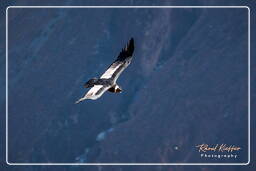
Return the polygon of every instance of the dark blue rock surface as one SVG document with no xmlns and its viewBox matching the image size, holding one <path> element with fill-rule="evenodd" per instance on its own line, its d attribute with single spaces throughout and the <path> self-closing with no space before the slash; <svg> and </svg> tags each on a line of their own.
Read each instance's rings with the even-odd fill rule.
<svg viewBox="0 0 256 171">
<path fill-rule="evenodd" d="M 132 8 L 126 9 L 60 8 L 56 9 L 42 8 L 9 8 L 8 13 L 8 94 L 8 161 L 12 163 L 148 163 L 230 163 L 235 162 L 246 163 L 248 158 L 248 8 L 175 8 L 149 9 Z M 82 85 L 90 78 L 101 75 L 109 65 L 117 56 L 122 48 L 132 36 L 135 40 L 135 47 L 134 58 L 131 64 L 123 73 L 118 80 L 124 92 L 120 94 L 112 94 L 107 92 L 99 99 L 95 101 L 86 101 L 77 105 L 73 103 L 88 91 Z M 230 159 L 202 158 L 195 146 L 202 143 L 213 144 L 227 144 L 240 146 L 242 150 L 238 152 L 239 157 Z M 4 108 L 5 100 L 2 96 L 1 102 Z M 1 65 L 4 66 L 4 61 L 1 57 Z M 0 50 L 0 54 L 4 56 L 4 51 Z M 1 67 L 1 76 L 5 71 Z M 159 166 L 158 170 L 166 170 Z M 195 5 L 201 1 L 194 1 Z M 141 170 L 148 170 L 146 166 Z M 90 169 L 103 169 L 99 167 Z"/>
</svg>

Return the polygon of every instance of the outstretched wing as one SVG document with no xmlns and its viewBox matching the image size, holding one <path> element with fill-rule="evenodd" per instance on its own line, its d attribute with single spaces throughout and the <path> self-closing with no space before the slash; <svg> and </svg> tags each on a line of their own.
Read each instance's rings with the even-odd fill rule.
<svg viewBox="0 0 256 171">
<path fill-rule="evenodd" d="M 108 79 L 111 78 L 116 82 L 117 79 L 123 71 L 130 63 L 131 62 L 134 49 L 134 40 L 132 37 L 124 49 L 122 49 L 122 50 L 117 58 L 110 66 L 101 77 L 102 78 Z"/>
<path fill-rule="evenodd" d="M 81 98 L 77 101 L 75 102 L 78 103 L 84 100 L 89 99 L 95 100 L 102 96 L 104 92 L 108 90 L 110 87 L 111 86 L 99 85 L 94 85 L 85 95 L 85 96 Z"/>
</svg>

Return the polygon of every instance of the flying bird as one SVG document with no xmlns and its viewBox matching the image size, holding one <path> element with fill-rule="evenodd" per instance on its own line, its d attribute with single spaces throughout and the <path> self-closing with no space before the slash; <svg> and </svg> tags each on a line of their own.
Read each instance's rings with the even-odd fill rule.
<svg viewBox="0 0 256 171">
<path fill-rule="evenodd" d="M 131 62 L 133 53 L 134 51 L 134 40 L 132 37 L 127 44 L 122 50 L 119 54 L 117 58 L 108 68 L 103 74 L 100 78 L 93 78 L 86 82 L 84 85 L 85 88 L 91 88 L 83 97 L 76 101 L 76 104 L 83 101 L 84 100 L 88 99 L 95 100 L 102 96 L 106 91 L 108 91 L 114 93 L 118 93 L 123 92 L 121 88 L 116 82 L 121 73 L 124 71 Z"/>
</svg>

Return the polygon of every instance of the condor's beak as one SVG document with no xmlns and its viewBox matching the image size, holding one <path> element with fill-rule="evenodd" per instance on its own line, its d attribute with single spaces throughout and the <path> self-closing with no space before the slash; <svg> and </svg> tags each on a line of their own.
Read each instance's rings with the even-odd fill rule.
<svg viewBox="0 0 256 171">
<path fill-rule="evenodd" d="M 116 93 L 121 93 L 122 91 L 122 89 L 118 88 L 114 91 L 116 91 Z"/>
</svg>

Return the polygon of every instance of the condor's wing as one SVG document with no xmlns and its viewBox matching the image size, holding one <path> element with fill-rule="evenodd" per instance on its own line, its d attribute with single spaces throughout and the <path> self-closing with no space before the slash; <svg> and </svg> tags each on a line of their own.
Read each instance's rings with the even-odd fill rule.
<svg viewBox="0 0 256 171">
<path fill-rule="evenodd" d="M 109 67 L 105 72 L 100 78 L 104 78 L 107 79 L 112 78 L 115 83 L 117 79 L 125 68 L 129 65 L 132 59 L 132 57 L 134 50 L 134 40 L 132 37 L 124 49 L 122 49 L 122 50 L 117 58 Z"/>
<path fill-rule="evenodd" d="M 84 95 L 85 96 L 81 98 L 77 101 L 75 102 L 78 103 L 84 100 L 88 99 L 95 100 L 102 96 L 104 92 L 108 90 L 110 87 L 111 86 L 101 85 L 95 85 Z"/>
</svg>

